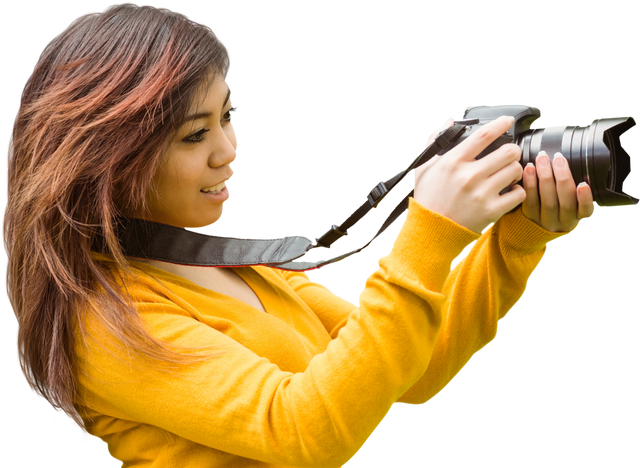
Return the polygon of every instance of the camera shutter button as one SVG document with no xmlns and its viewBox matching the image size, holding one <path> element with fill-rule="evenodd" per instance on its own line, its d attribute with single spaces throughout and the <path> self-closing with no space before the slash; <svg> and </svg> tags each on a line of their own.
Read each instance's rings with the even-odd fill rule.
<svg viewBox="0 0 640 468">
<path fill-rule="evenodd" d="M 480 121 L 479 119 L 456 119 L 454 123 L 454 125 L 474 125 L 481 122 Z"/>
</svg>

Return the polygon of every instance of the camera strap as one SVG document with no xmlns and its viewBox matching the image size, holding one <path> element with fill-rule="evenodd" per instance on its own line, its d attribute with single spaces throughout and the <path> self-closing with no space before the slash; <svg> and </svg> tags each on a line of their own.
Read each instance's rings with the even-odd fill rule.
<svg viewBox="0 0 640 468">
<path fill-rule="evenodd" d="M 343 259 L 364 249 L 403 213 L 408 207 L 409 198 L 413 195 L 413 190 L 395 207 L 373 238 L 362 247 L 330 259 L 316 262 L 293 262 L 311 250 L 318 247 L 328 248 L 336 241 L 346 235 L 348 230 L 368 213 L 373 208 L 413 169 L 425 163 L 459 137 L 465 130 L 465 124 L 456 123 L 444 131 L 403 171 L 385 182 L 381 182 L 370 191 L 365 202 L 339 226 L 335 225 L 314 242 L 299 236 L 276 239 L 240 239 L 205 235 L 177 227 L 140 219 L 123 218 L 117 230 L 118 239 L 125 255 L 130 257 L 147 259 L 184 265 L 218 267 L 234 267 L 254 265 L 262 265 L 285 270 L 298 271 L 312 270 Z"/>
</svg>

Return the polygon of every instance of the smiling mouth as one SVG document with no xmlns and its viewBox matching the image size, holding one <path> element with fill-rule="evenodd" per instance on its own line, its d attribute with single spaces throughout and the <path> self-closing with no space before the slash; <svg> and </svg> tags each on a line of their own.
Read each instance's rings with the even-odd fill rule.
<svg viewBox="0 0 640 468">
<path fill-rule="evenodd" d="M 221 182 L 217 185 L 212 186 L 214 187 L 209 187 L 206 189 L 199 190 L 203 193 L 214 193 L 212 194 L 220 193 L 225 187 L 229 185 L 230 184 L 226 181 L 222 182 Z"/>
<path fill-rule="evenodd" d="M 225 183 L 223 189 L 216 192 L 205 192 L 201 190 L 200 191 L 201 194 L 206 195 L 210 199 L 217 202 L 217 203 L 221 203 L 228 199 L 231 199 L 232 194 L 231 190 L 231 186 L 227 183 Z"/>
</svg>

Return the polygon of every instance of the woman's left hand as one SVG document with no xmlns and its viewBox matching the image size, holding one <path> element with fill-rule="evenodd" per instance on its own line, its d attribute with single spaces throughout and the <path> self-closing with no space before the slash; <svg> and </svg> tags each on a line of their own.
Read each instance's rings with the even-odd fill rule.
<svg viewBox="0 0 640 468">
<path fill-rule="evenodd" d="M 591 216 L 594 210 L 593 199 L 590 187 L 584 182 L 576 186 L 566 160 L 559 152 L 554 157 L 552 165 L 547 154 L 542 152 L 537 156 L 535 166 L 529 165 L 525 168 L 523 176 L 523 184 L 526 194 L 526 198 L 522 205 L 522 210 L 524 215 L 548 231 L 553 232 L 567 232 L 572 230 L 578 223 L 580 219 Z"/>
</svg>

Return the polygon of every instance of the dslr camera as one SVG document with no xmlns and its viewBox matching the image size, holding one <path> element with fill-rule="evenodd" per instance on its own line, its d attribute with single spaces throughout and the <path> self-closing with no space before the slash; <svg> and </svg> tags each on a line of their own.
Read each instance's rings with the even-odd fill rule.
<svg viewBox="0 0 640 468">
<path fill-rule="evenodd" d="M 591 125 L 584 127 L 571 126 L 530 129 L 531 124 L 542 115 L 537 108 L 525 106 L 510 105 L 508 106 L 484 106 L 468 108 L 462 120 L 455 123 L 466 125 L 464 133 L 439 153 L 443 154 L 463 141 L 474 132 L 487 123 L 503 115 L 513 116 L 515 120 L 513 126 L 496 140 L 475 159 L 479 159 L 506 143 L 515 143 L 521 148 L 522 154 L 520 163 L 524 167 L 530 162 L 535 164 L 535 158 L 542 149 L 553 159 L 553 155 L 559 152 L 566 158 L 576 184 L 586 182 L 590 185 L 595 201 L 601 206 L 612 206 L 637 204 L 639 200 L 626 194 L 622 190 L 624 180 L 630 172 L 630 158 L 620 144 L 620 136 L 636 124 L 632 117 L 596 119 Z"/>
</svg>

